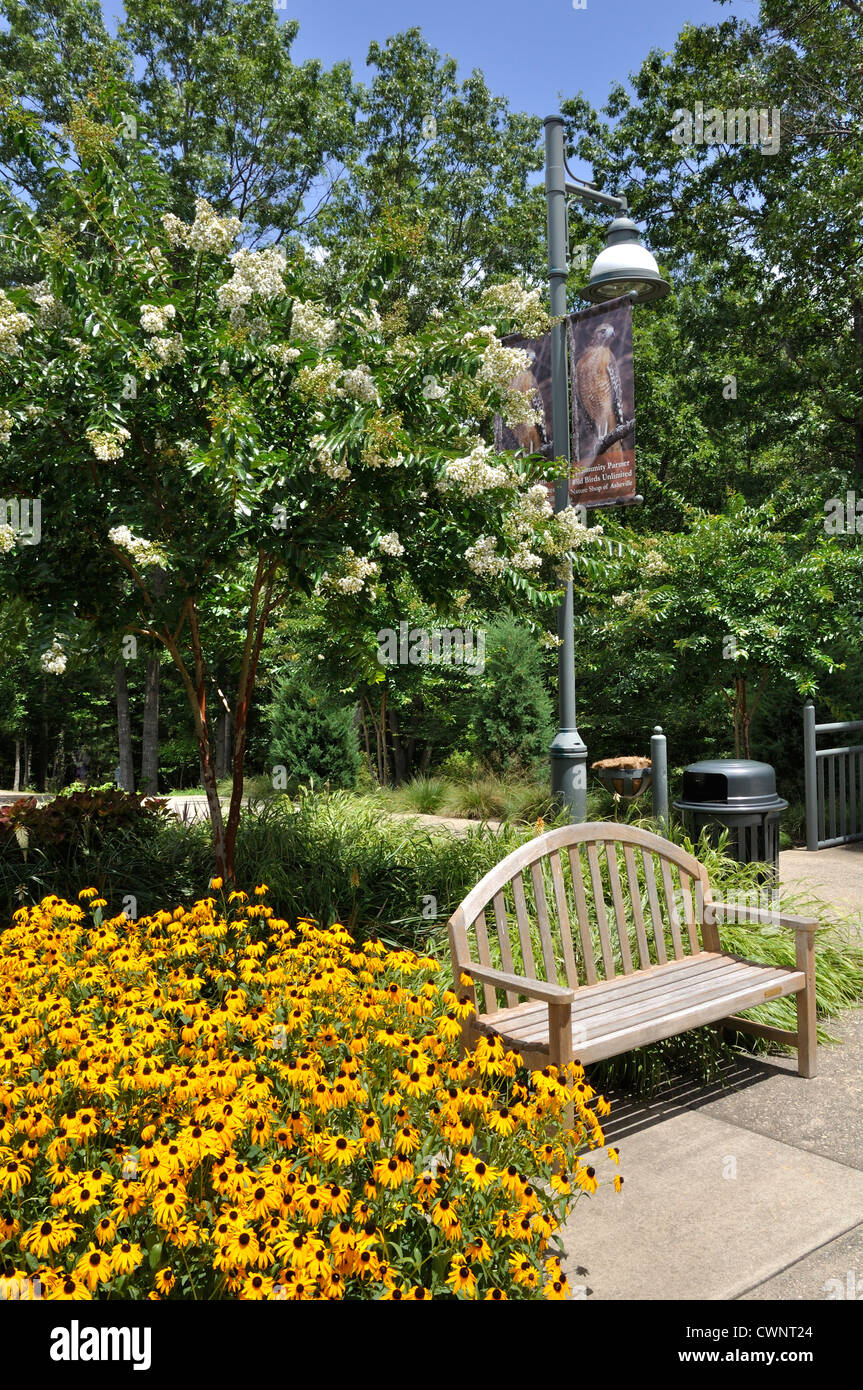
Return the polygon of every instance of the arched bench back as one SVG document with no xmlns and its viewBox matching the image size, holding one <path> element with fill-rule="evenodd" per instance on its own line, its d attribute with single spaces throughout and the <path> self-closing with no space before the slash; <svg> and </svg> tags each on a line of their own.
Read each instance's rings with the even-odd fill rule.
<svg viewBox="0 0 863 1390">
<path fill-rule="evenodd" d="M 705 868 L 691 855 L 664 838 L 635 827 L 601 822 L 565 826 L 545 833 L 520 846 L 484 876 L 451 917 L 449 927 L 454 960 L 460 969 L 468 969 L 471 961 L 528 978 L 577 988 L 706 950 L 720 950 L 716 926 L 704 922 L 703 905 L 710 901 L 710 887 Z M 485 1013 L 497 1012 L 497 989 L 484 985 Z M 506 990 L 506 1006 L 518 1004 L 517 993 Z"/>
</svg>

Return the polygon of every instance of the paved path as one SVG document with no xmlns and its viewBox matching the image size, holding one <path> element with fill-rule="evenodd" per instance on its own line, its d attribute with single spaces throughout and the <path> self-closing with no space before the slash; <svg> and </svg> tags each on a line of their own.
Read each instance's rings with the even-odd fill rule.
<svg viewBox="0 0 863 1390">
<path fill-rule="evenodd" d="M 606 1138 L 620 1148 L 624 1188 L 618 1195 L 608 1187 L 579 1202 L 564 1231 L 568 1275 L 576 1297 L 604 1300 L 824 1300 L 863 1296 L 863 1008 L 829 1024 L 840 1045 L 819 1047 L 819 1076 L 809 1081 L 797 1077 L 794 1057 L 753 1058 L 740 1053 L 726 1069 L 723 1086 L 671 1085 L 650 1104 L 615 1095 Z M 863 844 L 815 852 L 792 850 L 779 855 L 782 889 L 822 898 L 863 927 Z"/>
</svg>

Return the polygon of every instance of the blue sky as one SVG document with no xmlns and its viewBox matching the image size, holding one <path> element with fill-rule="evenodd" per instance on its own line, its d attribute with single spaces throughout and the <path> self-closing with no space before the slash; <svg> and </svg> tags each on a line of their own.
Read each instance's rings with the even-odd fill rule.
<svg viewBox="0 0 863 1390">
<path fill-rule="evenodd" d="M 327 65 L 348 58 L 360 80 L 370 76 L 365 64 L 369 44 L 417 24 L 433 47 L 456 58 L 463 78 L 475 67 L 482 69 L 492 91 L 507 97 L 513 108 L 544 117 L 558 109 L 560 94 L 571 96 L 582 90 L 595 107 L 604 104 L 611 82 L 628 78 L 652 47 L 670 48 L 684 23 L 716 22 L 730 15 L 754 19 L 758 11 L 758 0 L 733 0 L 727 5 L 715 0 L 586 0 L 586 9 L 573 9 L 573 0 L 365 0 L 286 0 L 286 9 L 277 11 L 279 18 L 297 18 L 301 28 L 292 52 L 296 61 L 317 57 Z M 121 0 L 103 0 L 103 9 L 110 28 L 122 10 Z"/>
<path fill-rule="evenodd" d="M 514 108 L 542 116 L 557 112 L 560 95 L 571 96 L 582 90 L 595 107 L 604 104 L 611 82 L 626 79 L 653 47 L 670 48 L 684 23 L 716 22 L 731 15 L 755 20 L 758 12 L 757 0 L 734 0 L 725 6 L 714 0 L 587 0 L 587 9 L 573 10 L 572 0 L 377 0 L 354 4 L 346 0 L 287 0 L 287 12 L 301 23 L 294 51 L 295 58 L 320 57 L 328 64 L 349 57 L 359 78 L 367 78 L 365 62 L 368 44 L 417 24 L 434 47 L 456 59 L 464 77 L 476 66 L 483 70 L 491 91 L 506 96 Z"/>
</svg>

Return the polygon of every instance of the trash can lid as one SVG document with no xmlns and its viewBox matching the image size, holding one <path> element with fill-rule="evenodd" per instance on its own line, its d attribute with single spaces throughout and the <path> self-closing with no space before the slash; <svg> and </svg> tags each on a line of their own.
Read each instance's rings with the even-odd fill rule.
<svg viewBox="0 0 863 1390">
<path fill-rule="evenodd" d="M 684 769 L 682 799 L 679 805 L 687 810 L 689 806 L 723 806 L 732 809 L 766 808 L 786 804 L 777 796 L 775 770 L 771 765 L 760 761 L 739 759 L 708 759 L 691 764 Z"/>
</svg>

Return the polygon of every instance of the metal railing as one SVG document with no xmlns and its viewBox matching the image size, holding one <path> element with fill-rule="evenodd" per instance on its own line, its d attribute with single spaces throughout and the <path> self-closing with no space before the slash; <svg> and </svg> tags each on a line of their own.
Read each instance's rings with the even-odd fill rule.
<svg viewBox="0 0 863 1390">
<path fill-rule="evenodd" d="M 863 743 L 818 749 L 818 737 L 823 734 L 849 734 L 863 732 L 863 721 L 816 724 L 814 704 L 810 701 L 804 706 L 804 741 L 807 850 L 813 850 L 863 840 Z"/>
</svg>

